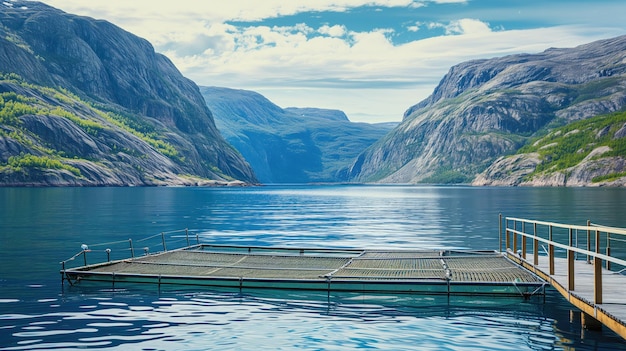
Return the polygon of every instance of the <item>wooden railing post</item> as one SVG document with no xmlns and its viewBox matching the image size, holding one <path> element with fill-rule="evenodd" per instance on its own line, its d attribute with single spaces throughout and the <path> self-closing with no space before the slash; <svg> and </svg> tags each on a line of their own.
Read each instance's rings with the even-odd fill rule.
<svg viewBox="0 0 626 351">
<path fill-rule="evenodd" d="M 539 259 L 538 257 L 539 251 L 539 241 L 536 239 L 537 235 L 537 224 L 535 223 L 533 223 L 533 234 L 535 238 L 533 243 L 534 251 L 533 263 L 536 267 L 539 263 Z"/>
<path fill-rule="evenodd" d="M 570 249 L 573 245 L 573 231 L 571 227 L 569 230 L 569 247 L 567 251 L 568 273 L 568 290 L 573 291 L 575 290 L 574 280 L 575 276 L 574 277 L 575 272 L 574 268 L 575 260 L 575 253 Z"/>
<path fill-rule="evenodd" d="M 603 296 L 602 287 L 602 267 L 601 258 L 594 256 L 594 304 L 602 304 L 602 294 Z M 596 245 L 595 251 L 598 255 L 600 252 L 600 231 L 596 229 L 596 239 L 595 237 Z"/>
<path fill-rule="evenodd" d="M 611 256 L 610 239 L 610 234 L 611 233 L 607 232 L 607 237 L 606 254 L 607 256 Z M 611 262 L 607 260 L 606 263 L 606 269 L 609 270 L 611 269 Z"/>
<path fill-rule="evenodd" d="M 513 222 L 514 227 L 513 238 L 513 252 L 516 253 L 517 253 L 518 240 L 517 237 L 517 222 L 515 219 Z"/>
<path fill-rule="evenodd" d="M 587 228 L 588 226 L 587 233 L 587 251 L 590 252 L 591 250 L 591 232 L 590 228 L 591 222 L 590 220 L 587 220 Z M 591 263 L 591 257 L 588 253 L 587 258 L 587 263 Z"/>
<path fill-rule="evenodd" d="M 499 252 L 503 252 L 502 247 L 502 215 L 500 212 L 499 217 Z"/>
<path fill-rule="evenodd" d="M 509 221 L 510 220 L 506 219 L 506 224 L 505 222 L 506 228 L 506 233 L 505 250 L 507 250 L 511 247 L 510 244 L 510 238 L 509 225 Z"/>
<path fill-rule="evenodd" d="M 526 253 L 527 247 L 526 249 L 527 243 L 527 239 L 526 235 L 524 235 L 522 237 L 522 245 L 521 243 L 522 249 L 522 255 L 523 259 L 526 259 Z M 526 234 L 526 221 L 522 222 L 522 232 L 525 234 Z"/>
<path fill-rule="evenodd" d="M 554 253 L 554 245 L 552 244 L 553 238 L 553 229 L 552 225 L 549 225 L 549 242 L 550 240 L 549 247 L 549 272 L 550 276 L 555 274 Z"/>
</svg>

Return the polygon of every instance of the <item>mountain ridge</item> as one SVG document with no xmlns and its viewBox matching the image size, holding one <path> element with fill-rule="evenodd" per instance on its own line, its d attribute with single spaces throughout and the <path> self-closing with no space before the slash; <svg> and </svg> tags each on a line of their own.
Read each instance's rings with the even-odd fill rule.
<svg viewBox="0 0 626 351">
<path fill-rule="evenodd" d="M 626 106 L 626 35 L 571 48 L 550 49 L 538 54 L 511 55 L 497 58 L 464 62 L 452 67 L 430 96 L 407 110 L 400 125 L 388 135 L 362 153 L 346 171 L 348 181 L 395 183 L 469 183 L 500 156 L 514 153 L 536 134 L 571 122 L 621 110 Z"/>
<path fill-rule="evenodd" d="M 346 167 L 356 155 L 381 137 L 391 128 L 387 125 L 374 125 L 351 122 L 343 111 L 314 108 L 281 108 L 257 92 L 219 87 L 200 87 L 209 108 L 214 112 L 216 124 L 228 142 L 235 146 L 248 161 L 261 181 L 265 183 L 301 183 L 336 182 L 343 178 L 342 169 Z"/>
<path fill-rule="evenodd" d="M 67 135 L 79 136 L 73 128 L 85 129 L 77 121 L 86 120 L 115 129 L 117 133 L 96 136 L 87 134 L 70 141 L 86 147 L 90 144 L 97 144 L 100 152 L 91 158 L 103 160 L 96 166 L 83 162 L 84 174 L 80 177 L 69 174 L 51 176 L 47 180 L 45 168 L 40 167 L 22 168 L 19 175 L 8 164 L 7 150 L 0 150 L 0 167 L 4 162 L 4 184 L 81 185 L 183 185 L 226 183 L 237 180 L 248 183 L 256 183 L 257 179 L 247 163 L 236 150 L 225 141 L 215 126 L 212 114 L 205 104 L 197 86 L 179 72 L 169 59 L 157 53 L 149 42 L 105 21 L 69 14 L 38 2 L 15 1 L 0 5 L 0 72 L 17 74 L 10 79 L 4 79 L 0 91 L 5 93 L 16 92 L 31 102 L 20 102 L 34 108 L 39 113 L 23 115 L 23 120 L 29 119 L 31 129 L 22 130 L 23 121 L 4 126 L 0 145 L 15 144 L 10 135 L 21 133 L 35 144 L 22 146 L 23 152 L 36 156 L 54 159 L 62 163 L 76 162 L 64 157 L 54 150 L 64 147 L 49 140 L 41 146 L 32 119 L 38 119 L 41 125 L 53 123 L 60 128 L 65 128 Z M 54 109 L 55 102 L 66 116 L 78 116 L 59 125 L 55 116 L 41 112 Z M 117 144 L 127 146 L 123 153 L 112 151 Z M 132 178 L 119 169 L 128 171 L 127 162 L 134 169 Z M 89 178 L 87 169 L 97 170 L 97 177 Z M 115 115 L 116 124 L 107 120 L 107 114 Z M 62 96 L 71 102 L 59 102 L 54 95 Z M 142 157 L 150 159 L 152 165 L 148 169 Z M 142 141 L 128 144 L 129 138 Z M 162 175 L 155 178 L 149 172 Z M 169 148 L 175 151 L 162 153 Z"/>
</svg>

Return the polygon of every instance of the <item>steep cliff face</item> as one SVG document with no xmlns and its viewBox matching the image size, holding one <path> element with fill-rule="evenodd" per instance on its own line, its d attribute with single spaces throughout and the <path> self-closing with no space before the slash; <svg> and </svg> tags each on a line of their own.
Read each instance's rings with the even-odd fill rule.
<svg viewBox="0 0 626 351">
<path fill-rule="evenodd" d="M 407 110 L 402 123 L 382 140 L 361 154 L 347 171 L 349 180 L 403 183 L 436 182 L 469 182 L 500 156 L 513 153 L 526 143 L 527 139 L 551 128 L 598 115 L 621 110 L 626 106 L 626 35 L 569 49 L 551 49 L 539 54 L 515 55 L 494 59 L 465 62 L 451 68 L 430 97 Z"/>
<path fill-rule="evenodd" d="M 240 151 L 252 166 L 260 181 L 267 183 L 337 182 L 344 177 L 338 172 L 344 168 L 362 151 L 389 131 L 390 127 L 386 125 L 374 125 L 350 122 L 345 113 L 335 110 L 308 108 L 281 108 L 259 94 L 251 91 L 214 87 L 200 87 L 209 107 L 214 113 L 217 126 L 228 141 Z"/>
<path fill-rule="evenodd" d="M 4 184 L 111 185 L 193 184 L 210 180 L 221 182 L 236 180 L 256 182 L 255 175 L 247 163 L 220 135 L 196 85 L 184 77 L 166 57 L 155 52 L 150 43 L 107 22 L 71 15 L 37 2 L 13 1 L 0 4 L 0 73 L 4 74 L 0 90 L 4 93 L 17 93 L 24 104 L 35 108 L 11 123 L 3 123 L 0 146 L 20 144 L 21 153 L 54 159 L 68 165 L 66 149 L 71 149 L 73 157 L 91 161 L 70 161 L 86 169 L 77 176 L 56 177 L 50 182 L 40 174 L 59 173 L 58 169 L 39 167 L 22 168 L 21 173 L 4 166 Z M 21 156 L 14 148 L 0 150 L 0 164 L 9 165 L 9 156 Z M 88 123 L 79 120 L 91 121 L 101 127 L 97 136 L 86 132 Z M 18 132 L 32 140 L 35 146 L 15 138 Z M 48 111 L 60 107 L 56 115 Z M 113 151 L 122 148 L 123 155 Z"/>
</svg>

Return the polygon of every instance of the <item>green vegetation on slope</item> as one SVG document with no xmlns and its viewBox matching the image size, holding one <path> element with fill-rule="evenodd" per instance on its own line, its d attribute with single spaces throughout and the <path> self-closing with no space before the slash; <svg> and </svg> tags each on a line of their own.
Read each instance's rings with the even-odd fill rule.
<svg viewBox="0 0 626 351">
<path fill-rule="evenodd" d="M 610 150 L 595 158 L 615 156 L 626 156 L 626 137 L 615 137 L 615 133 L 624 127 L 626 123 L 626 111 L 612 114 L 599 116 L 575 122 L 555 130 L 544 136 L 530 140 L 527 145 L 521 148 L 517 153 L 522 154 L 535 152 L 539 154 L 543 162 L 528 176 L 530 180 L 535 175 L 540 173 L 561 171 L 577 165 L 587 157 L 593 150 L 603 146 L 610 148 Z M 594 181 L 609 179 L 613 176 L 606 176 Z"/>
<path fill-rule="evenodd" d="M 60 169 L 67 170 L 79 177 L 82 175 L 78 168 L 65 164 L 58 159 L 47 156 L 37 156 L 30 154 L 21 154 L 23 155 L 9 157 L 8 162 L 8 166 L 12 168 L 15 171 L 21 171 L 25 168 L 28 169 L 32 168 L 45 169 Z"/>
<path fill-rule="evenodd" d="M 27 83 L 18 75 L 13 73 L 5 74 L 0 74 L 0 84 L 8 84 L 21 87 L 26 91 L 30 91 L 46 99 L 37 98 L 20 94 L 13 91 L 0 93 L 0 127 L 0 137 L 5 136 L 17 141 L 35 151 L 38 155 L 28 154 L 10 157 L 7 163 L 0 163 L 0 168 L 26 173 L 29 168 L 50 169 L 65 169 L 80 177 L 80 171 L 76 168 L 65 163 L 66 158 L 63 152 L 57 151 L 38 143 L 39 137 L 23 127 L 20 117 L 29 115 L 38 116 L 55 116 L 67 119 L 91 136 L 98 136 L 99 132 L 115 126 L 141 139 L 162 154 L 180 162 L 184 160 L 174 146 L 163 140 L 159 139 L 159 134 L 154 126 L 131 115 L 116 111 L 107 110 L 105 106 L 87 102 L 63 88 L 53 88 Z M 79 115 L 72 109 L 87 109 L 91 114 L 83 114 Z M 113 151 L 117 150 L 117 145 L 110 145 Z M 58 106 L 46 101 L 56 101 Z"/>
</svg>

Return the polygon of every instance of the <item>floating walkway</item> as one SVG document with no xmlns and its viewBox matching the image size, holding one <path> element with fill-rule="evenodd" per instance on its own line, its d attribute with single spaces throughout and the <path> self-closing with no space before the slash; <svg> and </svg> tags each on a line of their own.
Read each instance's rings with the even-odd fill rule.
<svg viewBox="0 0 626 351">
<path fill-rule="evenodd" d="M 61 272 L 63 280 L 73 285 L 87 281 L 105 283 L 114 286 L 131 283 L 149 283 L 161 286 L 168 285 L 228 287 L 239 289 L 293 289 L 327 291 L 384 293 L 420 293 L 437 294 L 522 296 L 527 297 L 537 294 L 544 294 L 545 281 L 495 251 L 446 251 L 390 250 L 297 249 L 285 248 L 225 246 L 198 244 L 174 250 L 69 269 L 63 268 Z"/>
<path fill-rule="evenodd" d="M 582 311 L 581 320 L 583 327 L 590 329 L 600 329 L 604 325 L 626 339 L 626 274 L 626 259 L 626 229 L 603 226 L 589 222 L 584 226 L 572 225 L 515 218 L 505 218 L 505 243 L 508 256 L 528 270 L 540 276 L 552 285 L 568 301 Z"/>
</svg>

